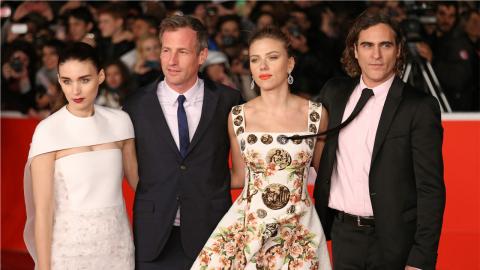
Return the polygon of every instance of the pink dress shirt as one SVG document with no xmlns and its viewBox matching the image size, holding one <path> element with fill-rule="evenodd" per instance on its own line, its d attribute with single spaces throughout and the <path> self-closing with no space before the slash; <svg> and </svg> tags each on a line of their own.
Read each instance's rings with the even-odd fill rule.
<svg viewBox="0 0 480 270">
<path fill-rule="evenodd" d="M 338 147 L 336 153 L 336 160 L 331 179 L 331 185 L 329 203 L 329 207 L 355 215 L 364 216 L 373 216 L 373 212 L 370 198 L 369 185 L 369 174 L 374 143 L 380 118 L 387 95 L 395 76 L 392 77 L 377 87 L 371 88 L 375 95 L 369 99 L 365 106 L 356 118 L 347 126 L 340 131 L 338 139 Z M 364 88 L 370 88 L 365 85 L 361 77 L 360 82 L 353 91 L 347 103 L 343 116 L 342 122 L 346 120 L 353 110 Z"/>
</svg>

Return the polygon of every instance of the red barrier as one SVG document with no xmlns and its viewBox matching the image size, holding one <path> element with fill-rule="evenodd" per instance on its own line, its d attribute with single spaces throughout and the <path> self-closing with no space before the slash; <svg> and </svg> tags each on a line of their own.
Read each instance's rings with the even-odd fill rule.
<svg viewBox="0 0 480 270">
<path fill-rule="evenodd" d="M 447 192 L 447 202 L 440 244 L 437 269 L 480 269 L 479 255 L 480 251 L 480 142 L 480 120 L 465 121 L 459 120 L 448 120 L 443 122 L 445 132 L 443 149 L 445 168 L 445 177 Z M 23 195 L 23 171 L 28 152 L 31 136 L 38 121 L 30 119 L 19 119 L 1 118 L 1 125 L 1 246 L 1 250 L 12 250 L 25 251 L 22 236 L 25 219 L 25 213 Z M 129 187 L 124 182 L 124 190 L 125 198 L 130 217 L 132 204 L 133 194 Z M 232 190 L 232 195 L 236 198 L 241 190 Z"/>
</svg>

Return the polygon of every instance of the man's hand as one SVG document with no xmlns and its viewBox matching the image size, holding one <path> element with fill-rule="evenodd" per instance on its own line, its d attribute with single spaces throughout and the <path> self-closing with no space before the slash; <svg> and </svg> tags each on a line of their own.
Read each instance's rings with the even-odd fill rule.
<svg viewBox="0 0 480 270">
<path fill-rule="evenodd" d="M 421 57 L 425 58 L 427 61 L 431 63 L 432 61 L 433 55 L 432 51 L 430 47 L 427 43 L 423 42 L 417 42 L 416 45 L 417 51 Z"/>
</svg>

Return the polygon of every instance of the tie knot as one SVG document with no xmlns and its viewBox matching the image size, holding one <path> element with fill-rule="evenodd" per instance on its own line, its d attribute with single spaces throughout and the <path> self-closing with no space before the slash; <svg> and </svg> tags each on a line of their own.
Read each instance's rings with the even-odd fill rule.
<svg viewBox="0 0 480 270">
<path fill-rule="evenodd" d="M 179 95 L 177 99 L 177 100 L 181 106 L 182 104 L 183 106 L 183 102 L 184 103 L 186 99 L 184 95 Z"/>
<path fill-rule="evenodd" d="M 373 90 L 369 88 L 365 88 L 362 90 L 362 94 L 360 95 L 365 96 L 368 98 L 374 95 Z"/>
</svg>

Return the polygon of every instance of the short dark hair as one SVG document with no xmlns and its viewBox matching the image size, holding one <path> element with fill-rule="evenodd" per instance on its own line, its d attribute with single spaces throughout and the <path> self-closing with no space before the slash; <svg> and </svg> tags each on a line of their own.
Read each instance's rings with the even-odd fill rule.
<svg viewBox="0 0 480 270">
<path fill-rule="evenodd" d="M 102 67 L 101 66 L 99 57 L 96 50 L 91 46 L 85 43 L 81 42 L 75 42 L 68 44 L 64 50 L 60 51 L 59 55 L 58 66 L 68 61 L 68 60 L 89 61 L 96 67 L 97 71 L 100 71 Z"/>
<path fill-rule="evenodd" d="M 216 25 L 216 31 L 219 32 L 221 31 L 221 26 L 227 22 L 232 21 L 236 23 L 238 26 L 240 31 L 241 25 L 241 19 L 238 15 L 232 14 L 230 15 L 225 15 L 218 18 Z"/>
<path fill-rule="evenodd" d="M 74 18 L 82 21 L 86 23 L 86 24 L 90 23 L 94 23 L 94 20 L 92 15 L 90 11 L 87 7 L 79 7 L 69 11 L 67 18 L 73 17 Z"/>
<path fill-rule="evenodd" d="M 123 19 L 125 22 L 128 12 L 127 6 L 124 3 L 118 2 L 114 3 L 108 3 L 102 6 L 101 7 L 98 11 L 98 15 L 104 14 L 108 14 L 112 16 L 113 18 L 118 19 Z"/>
<path fill-rule="evenodd" d="M 163 20 L 160 26 L 159 36 L 160 40 L 160 44 L 162 45 L 162 36 L 164 32 L 175 31 L 181 28 L 189 28 L 196 32 L 197 38 L 197 53 L 200 53 L 203 49 L 208 48 L 208 34 L 207 30 L 203 24 L 196 18 L 192 16 L 174 15 Z"/>
<path fill-rule="evenodd" d="M 435 7 L 435 11 L 439 11 L 438 10 L 440 6 L 453 7 L 455 8 L 455 15 L 457 15 L 458 9 L 458 3 L 455 1 L 440 1 L 436 3 Z"/>
<path fill-rule="evenodd" d="M 396 45 L 400 50 L 400 56 L 397 60 L 395 66 L 395 72 L 398 76 L 402 74 L 406 57 L 405 39 L 402 33 L 400 26 L 390 19 L 386 14 L 380 13 L 372 13 L 367 10 L 363 12 L 357 17 L 346 38 L 346 45 L 341 60 L 345 70 L 349 76 L 354 77 L 361 75 L 362 71 L 355 56 L 355 50 L 354 48 L 357 44 L 360 32 L 378 24 L 385 24 L 391 28 L 395 35 L 395 41 Z"/>
<path fill-rule="evenodd" d="M 267 27 L 265 28 L 257 31 L 253 33 L 253 34 L 250 38 L 248 44 L 248 48 L 256 41 L 265 38 L 269 38 L 282 42 L 286 50 L 289 57 L 293 57 L 293 52 L 291 46 L 289 38 L 278 28 L 276 27 Z"/>
<path fill-rule="evenodd" d="M 52 39 L 47 41 L 43 44 L 42 49 L 46 47 L 53 48 L 55 51 L 57 55 L 59 55 L 61 51 L 65 46 L 65 44 L 64 42 L 57 39 Z"/>
<path fill-rule="evenodd" d="M 140 15 L 135 17 L 135 20 L 140 20 L 146 22 L 149 26 L 158 30 L 159 24 L 158 19 L 154 17 L 149 15 Z"/>
</svg>

